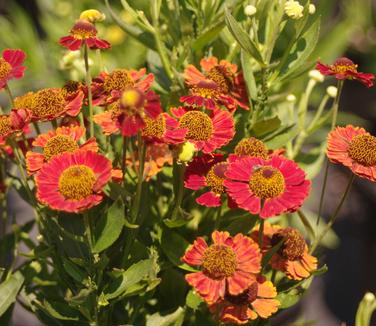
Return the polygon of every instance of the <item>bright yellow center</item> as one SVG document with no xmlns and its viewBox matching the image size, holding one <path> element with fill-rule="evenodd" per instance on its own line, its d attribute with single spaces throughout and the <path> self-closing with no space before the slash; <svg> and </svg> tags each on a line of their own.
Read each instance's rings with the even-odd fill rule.
<svg viewBox="0 0 376 326">
<path fill-rule="evenodd" d="M 48 88 L 38 91 L 33 98 L 33 102 L 31 110 L 32 110 L 34 116 L 41 119 L 46 118 L 50 116 L 55 116 L 60 114 L 64 111 L 66 103 L 63 95 L 61 90 L 53 88 Z"/>
<path fill-rule="evenodd" d="M 138 107 L 140 103 L 142 100 L 142 94 L 138 91 L 134 89 L 132 89 L 124 91 L 121 97 L 121 104 L 125 107 Z"/>
<path fill-rule="evenodd" d="M 225 178 L 224 174 L 227 169 L 228 164 L 226 162 L 222 162 L 216 164 L 211 168 L 206 176 L 206 183 L 208 187 L 210 187 L 212 192 L 219 195 L 225 192 L 224 186 L 223 183 L 225 179 Z"/>
<path fill-rule="evenodd" d="M 203 112 L 197 111 L 187 111 L 180 119 L 180 127 L 189 129 L 186 135 L 186 139 L 190 140 L 201 141 L 205 141 L 209 139 L 212 135 L 213 131 L 213 124 L 209 116 Z"/>
<path fill-rule="evenodd" d="M 117 69 L 119 70 L 115 70 L 111 73 L 105 78 L 103 86 L 105 91 L 107 92 L 111 92 L 113 90 L 117 90 L 121 91 L 134 86 L 134 82 L 130 75 L 128 71 L 124 69 Z"/>
<path fill-rule="evenodd" d="M 53 157 L 59 154 L 61 154 L 67 152 L 73 152 L 79 148 L 78 144 L 73 139 L 68 136 L 64 135 L 57 135 L 48 140 L 43 150 L 43 151 L 46 161 L 48 161 Z"/>
<path fill-rule="evenodd" d="M 59 191 L 66 199 L 71 200 L 81 200 L 86 198 L 92 194 L 94 185 L 96 181 L 96 177 L 92 169 L 84 165 L 73 165 L 64 170 L 60 176 L 58 186 Z"/>
<path fill-rule="evenodd" d="M 95 26 L 91 23 L 87 21 L 83 20 L 78 20 L 75 24 L 71 30 L 71 33 L 73 37 L 80 40 L 95 37 L 97 33 Z"/>
<path fill-rule="evenodd" d="M 256 196 L 262 199 L 274 198 L 281 194 L 284 190 L 285 186 L 284 178 L 281 172 L 277 169 L 267 166 L 265 166 L 258 169 L 251 175 L 249 183 L 249 187 Z"/>
<path fill-rule="evenodd" d="M 248 138 L 243 138 L 236 146 L 234 150 L 235 154 L 239 156 L 246 156 L 257 157 L 265 159 L 269 158 L 268 157 L 268 151 L 265 145 L 262 141 L 252 137 Z"/>
<path fill-rule="evenodd" d="M 210 278 L 217 279 L 221 279 L 232 276 L 236 270 L 237 266 L 237 257 L 234 251 L 231 247 L 223 245 L 212 245 L 205 250 L 203 260 L 202 266 L 204 271 Z"/>
<path fill-rule="evenodd" d="M 291 227 L 287 227 L 276 232 L 273 236 L 271 241 L 273 246 L 277 245 L 283 239 L 283 243 L 278 252 L 280 254 L 285 258 L 292 261 L 297 259 L 301 257 L 304 253 L 306 245 L 304 238 L 301 233 L 297 230 Z"/>
<path fill-rule="evenodd" d="M 223 93 L 228 93 L 233 87 L 233 77 L 231 72 L 227 68 L 223 66 L 218 65 L 210 69 L 210 70 L 207 75 L 208 78 L 216 83 L 220 88 Z"/>
<path fill-rule="evenodd" d="M 0 58 L 0 79 L 3 79 L 7 77 L 12 69 L 12 67 L 4 58 Z"/>
<path fill-rule="evenodd" d="M 352 72 L 357 73 L 357 65 L 355 64 L 333 64 L 335 65 L 331 65 L 331 69 L 336 73 L 343 73 Z"/>
<path fill-rule="evenodd" d="M 25 94 L 14 99 L 14 108 L 19 109 L 31 109 L 33 105 L 33 100 L 35 93 L 31 92 L 29 92 Z"/>
<path fill-rule="evenodd" d="M 376 163 L 376 137 L 369 134 L 359 135 L 354 137 L 351 141 L 348 149 L 348 153 L 351 158 L 355 161 L 365 166 L 374 166 Z"/>
<path fill-rule="evenodd" d="M 164 117 L 161 113 L 156 119 L 152 119 L 146 116 L 143 119 L 146 125 L 142 132 L 143 136 L 148 137 L 162 138 L 165 132 L 166 128 L 166 122 Z"/>
<path fill-rule="evenodd" d="M 0 137 L 4 136 L 10 132 L 12 131 L 11 123 L 10 118 L 9 116 L 3 115 L 1 116 L 0 117 Z"/>
</svg>

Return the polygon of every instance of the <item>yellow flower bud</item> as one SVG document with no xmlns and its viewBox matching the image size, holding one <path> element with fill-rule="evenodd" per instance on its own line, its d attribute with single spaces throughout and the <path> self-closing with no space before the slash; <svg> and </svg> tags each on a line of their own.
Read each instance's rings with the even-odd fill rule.
<svg viewBox="0 0 376 326">
<path fill-rule="evenodd" d="M 251 5 L 247 5 L 244 9 L 244 11 L 245 15 L 250 17 L 256 14 L 257 10 L 255 6 Z"/>
<path fill-rule="evenodd" d="M 326 90 L 327 94 L 331 97 L 334 98 L 337 96 L 338 91 L 337 87 L 333 86 L 329 86 Z"/>
<path fill-rule="evenodd" d="M 85 20 L 86 20 L 92 23 L 101 22 L 105 20 L 105 14 L 104 14 L 99 11 L 95 9 L 90 9 L 82 12 L 81 11 L 80 18 L 80 19 Z"/>
<path fill-rule="evenodd" d="M 309 77 L 315 81 L 320 83 L 324 81 L 324 75 L 321 74 L 320 71 L 316 70 L 313 70 L 309 71 Z"/>
<path fill-rule="evenodd" d="M 295 103 L 296 101 L 296 96 L 293 94 L 289 94 L 286 98 L 287 101 L 291 103 Z"/>
<path fill-rule="evenodd" d="M 188 141 L 178 146 L 178 150 L 177 148 L 177 157 L 180 162 L 190 162 L 192 159 L 194 155 L 194 154 L 197 150 L 194 144 Z"/>
<path fill-rule="evenodd" d="M 291 18 L 294 19 L 299 19 L 303 17 L 303 13 L 304 7 L 297 1 L 292 0 L 288 0 L 285 4 L 284 10 L 286 15 Z"/>
<path fill-rule="evenodd" d="M 312 15 L 315 14 L 316 10 L 316 8 L 314 4 L 310 4 L 308 8 L 309 15 L 310 14 Z"/>
</svg>

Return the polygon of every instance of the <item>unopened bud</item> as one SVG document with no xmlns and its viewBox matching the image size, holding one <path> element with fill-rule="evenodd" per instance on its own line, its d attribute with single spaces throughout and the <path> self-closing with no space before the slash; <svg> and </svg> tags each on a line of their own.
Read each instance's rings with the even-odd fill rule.
<svg viewBox="0 0 376 326">
<path fill-rule="evenodd" d="M 296 96 L 293 94 L 289 94 L 286 98 L 287 101 L 291 103 L 295 103 L 296 101 Z"/>
<path fill-rule="evenodd" d="M 327 94 L 331 97 L 334 98 L 337 96 L 338 91 L 337 87 L 333 86 L 329 86 L 326 90 Z"/>
<path fill-rule="evenodd" d="M 294 19 L 299 19 L 303 17 L 303 13 L 304 7 L 297 1 L 292 0 L 288 0 L 285 4 L 284 10 L 286 15 L 291 18 Z"/>
<path fill-rule="evenodd" d="M 105 20 L 105 14 L 104 14 L 97 10 L 93 9 L 82 11 L 80 15 L 80 19 L 86 20 L 92 23 L 101 22 Z"/>
<path fill-rule="evenodd" d="M 192 159 L 194 155 L 197 150 L 194 144 L 188 141 L 178 146 L 178 150 L 177 148 L 177 157 L 180 162 L 190 162 Z"/>
<path fill-rule="evenodd" d="M 308 74 L 310 78 L 317 82 L 322 83 L 324 80 L 324 75 L 322 75 L 320 71 L 316 70 L 312 70 L 308 72 L 310 73 Z"/>
<path fill-rule="evenodd" d="M 310 4 L 308 8 L 309 15 L 310 14 L 312 15 L 315 14 L 316 10 L 316 8 L 314 4 Z"/>
<path fill-rule="evenodd" d="M 244 13 L 245 15 L 250 17 L 256 14 L 257 10 L 255 6 L 251 5 L 247 5 L 244 9 Z"/>
<path fill-rule="evenodd" d="M 370 292 L 367 292 L 364 297 L 365 301 L 369 302 L 373 302 L 376 298 L 374 294 Z"/>
</svg>

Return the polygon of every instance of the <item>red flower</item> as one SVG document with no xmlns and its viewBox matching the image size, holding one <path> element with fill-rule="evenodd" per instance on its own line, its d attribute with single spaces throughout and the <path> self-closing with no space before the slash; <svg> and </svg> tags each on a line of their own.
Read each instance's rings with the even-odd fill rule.
<svg viewBox="0 0 376 326">
<path fill-rule="evenodd" d="M 355 127 L 351 125 L 347 125 L 346 127 L 338 127 L 328 134 L 328 139 L 327 156 L 333 163 L 342 164 L 347 167 L 350 168 L 353 173 L 361 177 L 376 182 L 376 137 L 371 135 L 364 129 L 359 127 Z"/>
<path fill-rule="evenodd" d="M 0 141 L 4 141 L 7 137 L 17 132 L 21 132 L 27 127 L 30 120 L 30 113 L 28 110 L 20 109 L 18 110 L 11 110 L 10 114 L 4 115 L 6 114 L 0 115 Z"/>
<path fill-rule="evenodd" d="M 88 21 L 84 20 L 78 20 L 74 25 L 70 31 L 71 35 L 62 37 L 60 38 L 59 43 L 63 46 L 67 48 L 72 51 L 78 50 L 82 46 L 85 44 L 91 49 L 106 49 L 111 47 L 110 43 L 104 40 L 100 39 L 96 37 L 97 33 L 97 30 L 94 25 Z"/>
<path fill-rule="evenodd" d="M 303 203 L 309 192 L 310 186 L 310 181 L 306 180 L 304 171 L 300 169 L 296 163 L 281 156 L 274 156 L 267 160 L 260 158 L 255 158 L 245 157 L 231 163 L 226 171 L 225 176 L 229 179 L 224 181 L 228 193 L 240 208 L 247 210 L 252 214 L 259 214 L 261 218 L 267 218 L 287 212 L 292 212 L 298 209 Z"/>
<path fill-rule="evenodd" d="M 316 68 L 318 70 L 324 75 L 330 75 L 330 76 L 334 75 L 336 79 L 341 80 L 347 79 L 352 80 L 354 79 L 359 81 L 368 87 L 372 87 L 374 78 L 375 78 L 374 74 L 358 72 L 357 69 L 358 65 L 354 64 L 351 60 L 345 57 L 337 59 L 333 65 L 326 65 L 319 62 L 317 63 Z"/>
<path fill-rule="evenodd" d="M 0 89 L 4 88 L 8 81 L 13 78 L 18 79 L 23 77 L 26 67 L 22 65 L 26 57 L 25 53 L 21 50 L 6 49 L 4 50 L 0 59 Z"/>
<path fill-rule="evenodd" d="M 200 237 L 195 240 L 193 245 L 188 247 L 182 259 L 185 263 L 194 266 L 199 266 L 203 269 L 199 272 L 191 273 L 186 275 L 186 280 L 208 304 L 212 304 L 225 297 L 226 290 L 229 295 L 239 295 L 249 287 L 255 280 L 255 275 L 261 270 L 261 255 L 258 245 L 251 239 L 241 234 L 231 237 L 228 232 L 213 231 L 212 236 L 213 244 L 208 246 L 205 240 Z"/>
<path fill-rule="evenodd" d="M 234 120 L 232 116 L 228 111 L 224 111 L 217 109 L 213 110 L 210 115 L 200 111 L 189 108 L 181 107 L 171 109 L 172 114 L 179 119 L 179 127 L 183 129 L 187 129 L 188 131 L 185 137 L 186 140 L 192 143 L 196 146 L 197 150 L 201 150 L 205 153 L 210 153 L 230 142 L 235 133 L 234 124 Z"/>
<path fill-rule="evenodd" d="M 102 201 L 103 197 L 102 189 L 111 178 L 112 168 L 110 160 L 99 154 L 89 151 L 77 151 L 73 153 L 66 152 L 53 158 L 40 169 L 35 178 L 37 191 L 36 196 L 41 203 L 48 206 L 53 209 L 69 212 L 78 213 L 86 210 L 98 204 Z"/>
</svg>

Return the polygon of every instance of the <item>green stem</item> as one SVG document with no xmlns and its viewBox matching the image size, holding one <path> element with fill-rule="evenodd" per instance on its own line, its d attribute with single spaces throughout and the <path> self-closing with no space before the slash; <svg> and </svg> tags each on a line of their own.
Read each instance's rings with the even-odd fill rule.
<svg viewBox="0 0 376 326">
<path fill-rule="evenodd" d="M 90 255 L 91 257 L 92 247 L 92 240 L 93 242 L 91 227 L 89 216 L 88 212 L 85 212 L 83 215 L 85 229 L 85 233 L 90 250 Z"/>
<path fill-rule="evenodd" d="M 86 80 L 86 84 L 88 91 L 88 96 L 89 114 L 89 118 L 90 126 L 89 133 L 90 137 L 94 137 L 94 130 L 93 111 L 92 98 L 91 81 L 91 77 L 89 65 L 88 47 L 86 43 L 85 42 L 84 48 L 84 52 L 85 70 L 86 74 L 85 76 Z"/>
<path fill-rule="evenodd" d="M 260 220 L 258 236 L 258 243 L 260 248 L 262 248 L 263 244 L 263 238 L 264 228 L 264 224 L 265 220 L 261 218 Z"/>
<path fill-rule="evenodd" d="M 125 187 L 125 183 L 126 167 L 126 159 L 127 141 L 127 137 L 123 137 L 122 157 L 121 165 L 123 177 L 124 188 Z"/>
<path fill-rule="evenodd" d="M 33 122 L 33 124 L 36 134 L 39 135 L 41 134 L 41 131 L 39 125 L 35 122 Z"/>
<path fill-rule="evenodd" d="M 184 178 L 186 167 L 184 163 L 180 165 L 177 165 L 178 177 L 178 181 L 177 188 L 175 192 L 175 204 L 170 219 L 172 220 L 176 219 L 177 216 L 181 207 L 184 195 Z"/>
<path fill-rule="evenodd" d="M 215 223 L 214 230 L 219 230 L 221 221 L 222 213 L 221 215 L 222 211 L 222 205 L 219 205 L 217 209 L 217 213 Z"/>
<path fill-rule="evenodd" d="M 13 109 L 15 107 L 14 100 L 12 93 L 8 85 L 9 84 L 5 84 L 5 89 L 8 96 L 10 102 L 12 106 Z"/>
</svg>

